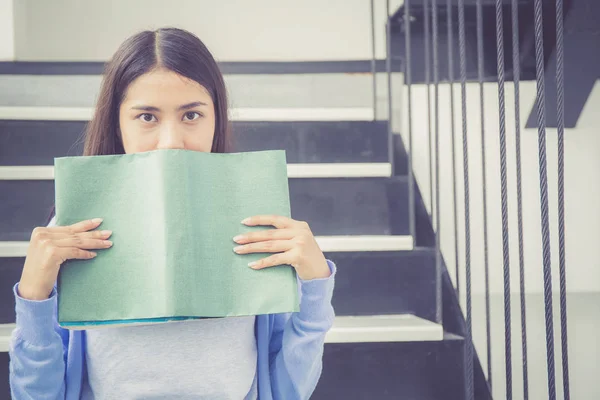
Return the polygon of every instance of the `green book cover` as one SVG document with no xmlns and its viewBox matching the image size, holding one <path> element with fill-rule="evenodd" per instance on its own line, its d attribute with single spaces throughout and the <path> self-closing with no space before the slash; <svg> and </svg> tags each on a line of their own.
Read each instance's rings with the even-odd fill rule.
<svg viewBox="0 0 600 400">
<path fill-rule="evenodd" d="M 258 270 L 249 269 L 248 264 L 271 254 L 234 254 L 234 236 L 257 229 L 274 229 L 266 226 L 248 227 L 240 222 L 247 217 L 265 214 L 291 216 L 285 152 L 281 150 L 222 154 L 179 150 L 156 150 L 148 152 L 120 155 L 61 157 L 55 159 L 55 195 L 57 224 L 62 226 L 97 217 L 104 220 L 98 229 L 112 230 L 113 247 L 97 251 L 97 257 L 89 260 L 68 260 L 61 268 L 58 281 L 58 321 L 61 326 L 76 329 L 121 324 L 161 322 L 181 319 L 241 316 L 299 311 L 299 296 L 295 271 L 291 266 L 285 265 Z"/>
</svg>

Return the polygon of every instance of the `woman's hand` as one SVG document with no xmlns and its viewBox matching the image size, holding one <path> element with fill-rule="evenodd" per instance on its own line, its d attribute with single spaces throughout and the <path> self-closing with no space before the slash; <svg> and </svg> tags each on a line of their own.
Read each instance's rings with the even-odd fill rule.
<svg viewBox="0 0 600 400">
<path fill-rule="evenodd" d="M 278 253 L 248 265 L 254 269 L 261 269 L 284 264 L 288 264 L 295 268 L 298 276 L 303 280 L 309 280 L 321 278 L 326 278 L 330 276 L 330 270 L 324 255 L 320 249 L 307 223 L 280 216 L 270 216 L 265 215 L 251 217 L 241 222 L 248 226 L 273 226 L 277 229 L 252 232 L 237 236 L 233 240 L 242 246 L 235 247 L 234 251 L 239 254 L 260 253 Z"/>
<path fill-rule="evenodd" d="M 79 222 L 69 226 L 38 227 L 33 230 L 21 278 L 19 282 L 18 291 L 21 297 L 32 300 L 43 300 L 48 298 L 51 293 L 57 278 L 60 266 L 68 259 L 90 259 L 95 257 L 96 253 L 88 250 L 99 249 L 105 249 L 112 246 L 112 242 L 107 240 L 111 235 L 112 231 L 90 231 L 101 225 L 102 219 L 94 219 Z"/>
</svg>

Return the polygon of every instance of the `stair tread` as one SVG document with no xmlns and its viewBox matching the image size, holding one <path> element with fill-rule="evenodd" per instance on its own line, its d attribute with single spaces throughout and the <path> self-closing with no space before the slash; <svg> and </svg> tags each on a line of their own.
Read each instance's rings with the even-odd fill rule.
<svg viewBox="0 0 600 400">
<path fill-rule="evenodd" d="M 442 341 L 444 337 L 443 326 L 410 314 L 402 314 L 400 315 L 351 316 L 336 317 L 333 327 L 328 333 L 326 339 L 326 343 L 344 343 L 389 342 L 428 341 Z"/>
<path fill-rule="evenodd" d="M 17 324 L 11 323 L 13 324 L 0 324 L 0 352 L 8 352 L 8 348 L 10 339 L 12 332 L 16 325 Z"/>
<path fill-rule="evenodd" d="M 325 343 L 352 343 L 385 342 L 432 341 L 440 341 L 444 339 L 444 334 L 442 326 L 427 320 L 408 314 L 402 315 L 366 316 L 337 316 L 331 329 L 326 336 Z M 7 352 L 11 334 L 16 325 L 13 323 L 8 324 L 0 324 L 0 352 Z"/>
<path fill-rule="evenodd" d="M 391 163 L 287 163 L 288 178 L 346 178 L 369 177 L 392 177 Z M 32 165 L 30 166 L 0 166 L 0 180 L 54 180 L 54 166 L 50 165 Z"/>
<path fill-rule="evenodd" d="M 408 251 L 413 249 L 413 237 L 406 235 L 350 235 L 346 236 L 314 236 L 323 252 L 348 252 L 371 251 Z M 22 257 L 26 256 L 29 241 L 0 241 L 0 258 L 5 257 Z"/>
</svg>

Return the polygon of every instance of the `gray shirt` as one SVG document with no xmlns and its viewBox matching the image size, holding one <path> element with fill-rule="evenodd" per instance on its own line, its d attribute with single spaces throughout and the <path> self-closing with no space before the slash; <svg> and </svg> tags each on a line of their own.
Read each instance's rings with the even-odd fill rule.
<svg viewBox="0 0 600 400">
<path fill-rule="evenodd" d="M 83 383 L 82 400 L 137 399 L 213 399 L 246 399 L 253 400 L 257 398 L 256 379 L 257 354 L 254 330 L 255 316 L 223 318 L 174 322 L 152 325 L 96 329 L 86 331 L 86 348 L 87 380 Z"/>
</svg>

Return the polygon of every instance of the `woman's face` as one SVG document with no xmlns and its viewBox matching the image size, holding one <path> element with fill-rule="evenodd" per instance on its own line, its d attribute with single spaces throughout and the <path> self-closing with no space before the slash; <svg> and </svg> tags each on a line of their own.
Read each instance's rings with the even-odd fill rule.
<svg viewBox="0 0 600 400">
<path fill-rule="evenodd" d="M 127 89 L 119 111 L 119 122 L 125 153 L 132 153 L 150 151 L 158 149 L 182 149 L 206 152 L 211 151 L 215 128 L 215 116 L 214 105 L 210 95 L 206 89 L 198 83 L 169 70 L 159 68 L 143 75 L 132 82 Z"/>
</svg>

